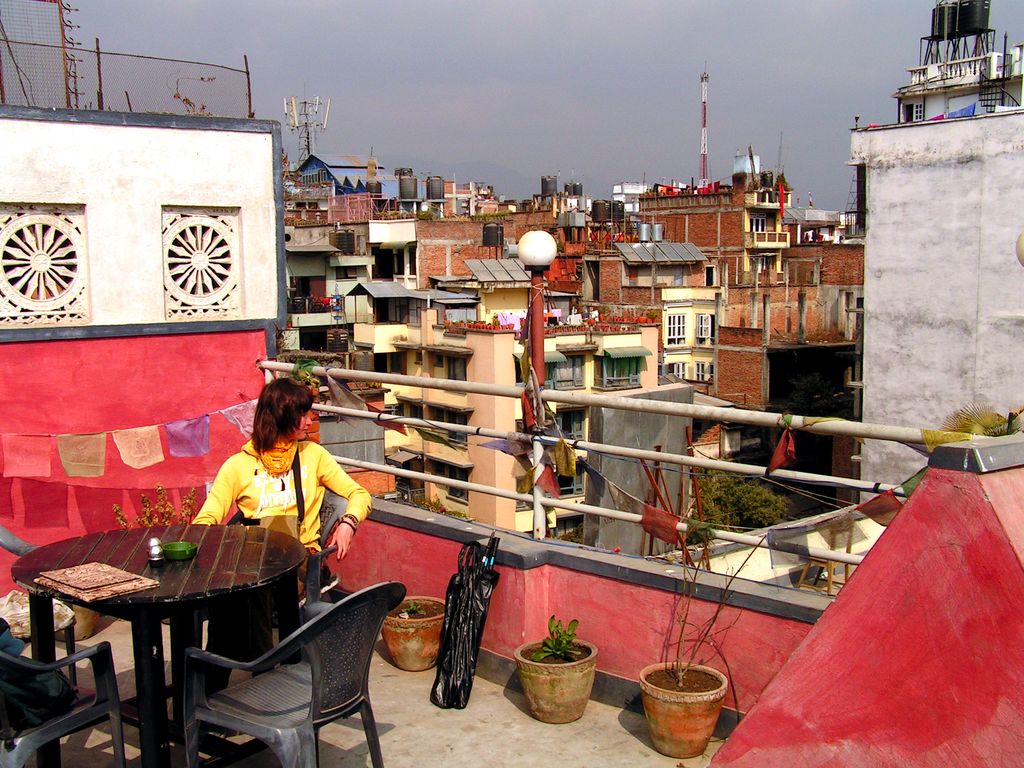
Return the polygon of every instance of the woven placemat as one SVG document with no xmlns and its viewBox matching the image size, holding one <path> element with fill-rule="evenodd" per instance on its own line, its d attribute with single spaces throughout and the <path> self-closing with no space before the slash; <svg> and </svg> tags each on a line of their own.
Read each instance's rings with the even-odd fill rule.
<svg viewBox="0 0 1024 768">
<path fill-rule="evenodd" d="M 158 581 L 122 570 L 103 563 L 88 563 L 68 568 L 42 572 L 35 580 L 37 584 L 60 592 L 83 601 L 94 601 L 145 590 L 159 585 Z"/>
</svg>

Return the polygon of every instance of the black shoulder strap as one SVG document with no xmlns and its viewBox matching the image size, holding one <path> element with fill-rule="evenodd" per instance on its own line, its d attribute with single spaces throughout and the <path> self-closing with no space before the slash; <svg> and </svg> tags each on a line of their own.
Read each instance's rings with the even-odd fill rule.
<svg viewBox="0 0 1024 768">
<path fill-rule="evenodd" d="M 292 466 L 293 482 L 295 490 L 297 507 L 297 515 L 298 521 L 297 530 L 301 528 L 306 511 L 305 507 L 301 482 L 301 474 L 299 452 L 299 444 L 297 444 Z"/>
</svg>

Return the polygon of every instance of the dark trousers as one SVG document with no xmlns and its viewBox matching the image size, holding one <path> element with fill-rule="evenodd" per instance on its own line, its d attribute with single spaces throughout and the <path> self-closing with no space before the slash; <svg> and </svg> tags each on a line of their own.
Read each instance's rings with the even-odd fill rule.
<svg viewBox="0 0 1024 768">
<path fill-rule="evenodd" d="M 273 647 L 272 622 L 272 593 L 267 587 L 211 604 L 207 629 L 207 651 L 238 661 L 252 661 Z M 230 676 L 230 670 L 219 668 L 207 667 L 207 693 L 211 694 L 226 687 Z"/>
</svg>

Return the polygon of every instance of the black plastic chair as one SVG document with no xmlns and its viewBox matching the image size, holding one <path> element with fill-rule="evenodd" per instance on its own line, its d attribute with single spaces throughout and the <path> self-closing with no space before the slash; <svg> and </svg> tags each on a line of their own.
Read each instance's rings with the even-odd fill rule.
<svg viewBox="0 0 1024 768">
<path fill-rule="evenodd" d="M 319 729 L 326 724 L 359 712 L 374 768 L 383 768 L 380 745 L 368 691 L 369 669 L 375 644 L 387 612 L 399 605 L 407 590 L 398 582 L 384 582 L 355 593 L 334 604 L 315 601 L 307 606 L 305 623 L 266 654 L 251 662 L 238 662 L 194 648 L 185 650 L 185 737 L 188 768 L 197 768 L 200 723 L 205 723 L 251 735 L 269 745 L 285 768 L 305 768 L 319 764 Z M 209 696 L 205 694 L 205 672 L 209 666 L 253 672 L 253 677 Z M 302 661 L 294 664 L 281 663 L 301 651 Z"/>
<path fill-rule="evenodd" d="M 93 669 L 96 689 L 95 694 L 73 704 L 70 711 L 53 717 L 42 724 L 16 732 L 3 734 L 0 743 L 0 768 L 21 768 L 41 746 L 61 737 L 109 720 L 115 766 L 125 766 L 125 758 L 120 703 L 110 645 L 105 641 L 52 663 L 43 663 L 0 652 L 0 670 L 22 676 L 55 671 L 82 661 L 89 661 Z M 1 695 L 0 706 L 6 706 Z"/>
<path fill-rule="evenodd" d="M 337 583 L 337 579 L 332 579 L 332 583 L 324 584 L 323 578 L 324 560 L 337 551 L 337 546 L 332 546 L 309 556 L 307 560 L 307 569 L 304 582 L 305 596 L 302 606 L 302 619 L 305 623 L 323 611 L 323 606 L 329 606 L 332 602 L 323 600 L 324 593 L 328 591 Z"/>
<path fill-rule="evenodd" d="M 39 546 L 25 541 L 4 527 L 0 525 L 0 548 L 20 557 L 37 548 Z M 75 620 L 73 619 L 68 622 L 53 628 L 56 634 L 63 633 L 66 657 L 75 654 Z M 68 675 L 73 687 L 77 689 L 77 673 L 73 665 L 68 669 Z M 14 636 L 27 641 L 28 636 L 20 633 Z"/>
</svg>

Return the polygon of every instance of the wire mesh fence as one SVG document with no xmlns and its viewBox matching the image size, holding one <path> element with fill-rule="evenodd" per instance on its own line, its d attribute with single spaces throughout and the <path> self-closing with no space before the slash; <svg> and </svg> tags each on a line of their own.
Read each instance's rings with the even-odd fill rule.
<svg viewBox="0 0 1024 768">
<path fill-rule="evenodd" d="M 252 117 L 250 81 L 247 62 L 244 69 L 205 63 L 148 56 L 101 51 L 98 44 L 94 50 L 52 44 L 8 39 L 0 30 L 0 104 L 56 108 L 238 117 Z"/>
</svg>

